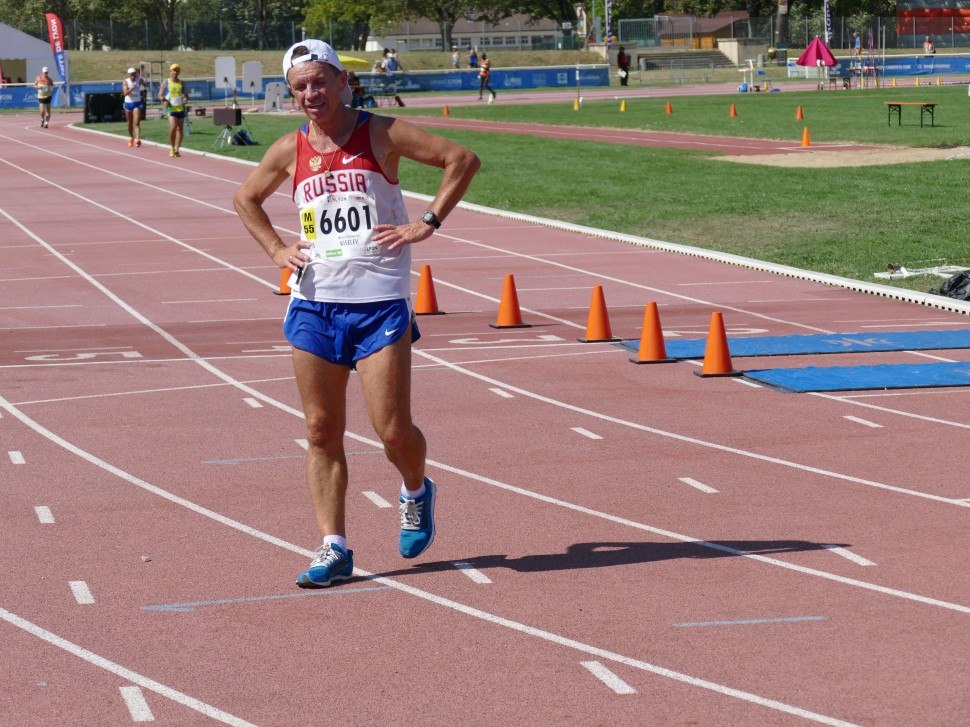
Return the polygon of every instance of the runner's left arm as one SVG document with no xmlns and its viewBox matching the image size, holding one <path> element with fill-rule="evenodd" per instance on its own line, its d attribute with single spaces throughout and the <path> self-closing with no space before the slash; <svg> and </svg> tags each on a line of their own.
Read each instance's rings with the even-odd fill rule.
<svg viewBox="0 0 970 727">
<path fill-rule="evenodd" d="M 371 123 L 377 122 L 375 148 L 381 164 L 389 178 L 397 179 L 398 163 L 402 157 L 445 170 L 435 198 L 428 206 L 442 222 L 463 197 L 481 165 L 480 159 L 469 149 L 442 137 L 428 133 L 414 124 L 402 120 L 374 116 Z M 406 244 L 413 244 L 433 235 L 434 228 L 419 219 L 403 225 L 375 224 L 373 240 L 391 250 Z"/>
</svg>

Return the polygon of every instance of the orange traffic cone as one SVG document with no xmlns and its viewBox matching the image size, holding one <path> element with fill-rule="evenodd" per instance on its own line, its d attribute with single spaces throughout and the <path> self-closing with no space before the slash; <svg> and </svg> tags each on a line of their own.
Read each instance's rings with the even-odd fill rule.
<svg viewBox="0 0 970 727">
<path fill-rule="evenodd" d="M 293 273 L 289 268 L 283 268 L 281 278 L 279 289 L 273 291 L 274 294 L 282 296 L 287 296 L 291 295 L 291 289 L 289 283 L 290 278 Z"/>
<path fill-rule="evenodd" d="M 795 118 L 797 120 L 802 120 L 804 119 L 803 110 L 801 105 L 798 105 L 797 108 Z"/>
<path fill-rule="evenodd" d="M 810 147 L 811 143 L 809 131 L 808 126 L 804 127 L 803 126 L 802 147 Z"/>
<path fill-rule="evenodd" d="M 488 325 L 498 329 L 531 327 L 531 324 L 523 324 L 513 275 L 507 274 L 504 279 L 501 299 L 496 323 Z"/>
<path fill-rule="evenodd" d="M 668 115 L 672 115 L 673 113 L 672 107 L 671 103 L 668 101 L 666 102 L 665 113 Z"/>
<path fill-rule="evenodd" d="M 593 289 L 585 337 L 577 339 L 581 342 L 615 342 L 622 339 L 613 337 L 605 302 L 605 298 L 602 286 L 596 285 Z"/>
<path fill-rule="evenodd" d="M 448 105 L 446 103 L 443 108 L 443 116 L 450 116 L 450 110 Z"/>
<path fill-rule="evenodd" d="M 696 375 L 703 377 L 741 376 L 743 372 L 734 370 L 732 365 L 722 316 L 721 312 L 712 312 L 709 333 L 706 345 L 703 367 L 700 372 L 694 371 Z"/>
<path fill-rule="evenodd" d="M 417 315 L 441 315 L 445 313 L 438 308 L 430 265 L 423 265 L 420 274 L 418 290 L 414 306 L 414 313 Z"/>
<path fill-rule="evenodd" d="M 733 102 L 730 107 L 729 116 L 732 118 L 737 117 L 737 111 L 736 106 Z"/>
<path fill-rule="evenodd" d="M 663 363 L 676 361 L 670 357 L 668 359 L 662 332 L 657 304 L 653 302 L 648 302 L 645 308 L 643 322 L 641 340 L 637 357 L 628 359 L 633 363 L 640 364 Z"/>
</svg>

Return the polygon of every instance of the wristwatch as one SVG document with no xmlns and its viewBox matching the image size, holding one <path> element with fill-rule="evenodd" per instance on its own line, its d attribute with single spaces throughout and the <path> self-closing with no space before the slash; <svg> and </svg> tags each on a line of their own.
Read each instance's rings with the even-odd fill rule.
<svg viewBox="0 0 970 727">
<path fill-rule="evenodd" d="M 436 229 L 440 229 L 441 222 L 433 211 L 429 210 L 423 214 L 421 219 L 423 222 L 432 226 Z"/>
</svg>

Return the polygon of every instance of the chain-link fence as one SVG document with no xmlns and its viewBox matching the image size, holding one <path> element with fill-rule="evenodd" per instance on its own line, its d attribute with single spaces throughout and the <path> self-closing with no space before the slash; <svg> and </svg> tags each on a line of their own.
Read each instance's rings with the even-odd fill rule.
<svg viewBox="0 0 970 727">
<path fill-rule="evenodd" d="M 619 43 L 632 47 L 683 48 L 713 48 L 719 38 L 764 38 L 776 43 L 777 18 L 703 18 L 658 16 L 646 19 L 621 19 L 618 23 Z M 922 49 L 925 38 L 929 35 L 938 49 L 970 46 L 970 22 L 961 17 L 837 17 L 832 19 L 832 36 L 830 46 L 833 50 L 850 51 L 854 45 L 854 32 L 859 32 L 863 46 L 877 48 Z M 815 36 L 824 37 L 823 22 L 819 14 L 811 17 L 801 18 L 791 17 L 788 22 L 787 47 L 804 48 Z"/>
</svg>

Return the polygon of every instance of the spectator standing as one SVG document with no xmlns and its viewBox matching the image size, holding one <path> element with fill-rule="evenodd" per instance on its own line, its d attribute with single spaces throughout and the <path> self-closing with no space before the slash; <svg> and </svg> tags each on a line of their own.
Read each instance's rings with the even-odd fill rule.
<svg viewBox="0 0 970 727">
<path fill-rule="evenodd" d="M 54 89 L 54 83 L 48 73 L 49 69 L 45 65 L 42 69 L 41 74 L 35 79 L 34 86 L 37 92 L 41 128 L 48 128 L 51 110 L 51 106 Z M 7 81 L 9 84 L 9 77 Z"/>
<path fill-rule="evenodd" d="M 487 54 L 483 52 L 481 58 L 481 65 L 479 70 L 480 90 L 479 100 L 483 99 L 483 92 L 486 88 L 490 94 L 489 104 L 494 101 L 496 94 L 490 85 L 490 68 L 491 64 L 488 59 Z"/>
<path fill-rule="evenodd" d="M 478 58 L 477 49 L 474 47 L 472 47 L 469 52 L 468 61 L 468 68 L 478 68 Z"/>
<path fill-rule="evenodd" d="M 452 54 L 451 59 L 453 69 L 459 69 L 461 64 L 461 58 L 459 50 L 457 46 L 452 46 Z"/>
<path fill-rule="evenodd" d="M 923 47 L 925 55 L 932 55 L 936 53 L 936 49 L 934 44 L 932 40 L 929 36 L 926 36 Z"/>
<path fill-rule="evenodd" d="M 854 55 L 857 57 L 861 57 L 861 50 L 862 52 L 861 43 L 861 36 L 857 30 L 854 34 Z"/>
<path fill-rule="evenodd" d="M 620 45 L 617 57 L 617 62 L 619 70 L 620 82 L 621 86 L 627 86 L 628 82 L 630 59 L 626 53 L 624 47 Z"/>
</svg>

